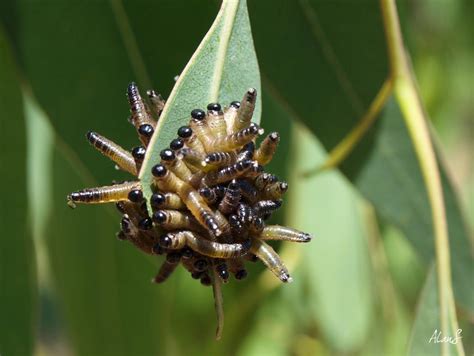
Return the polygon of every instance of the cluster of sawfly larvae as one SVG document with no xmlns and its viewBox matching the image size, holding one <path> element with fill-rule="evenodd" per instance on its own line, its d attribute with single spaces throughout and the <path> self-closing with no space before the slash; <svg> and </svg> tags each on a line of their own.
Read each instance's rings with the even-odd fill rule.
<svg viewBox="0 0 474 356">
<path fill-rule="evenodd" d="M 217 103 L 208 104 L 207 111 L 196 109 L 191 111 L 189 124 L 178 129 L 176 138 L 170 142 L 169 147 L 160 152 L 161 160 L 151 169 L 153 194 L 147 204 L 139 180 L 116 182 L 112 185 L 85 189 L 71 193 L 67 198 L 69 206 L 75 207 L 76 203 L 93 204 L 115 202 L 118 209 L 123 216 L 117 238 L 129 241 L 146 253 L 167 256 L 153 280 L 157 284 L 165 281 L 180 263 L 196 279 L 204 285 L 211 285 L 215 277 L 227 282 L 231 274 L 239 281 L 247 276 L 245 262 L 261 260 L 271 272 L 284 282 L 291 282 L 290 274 L 278 255 L 266 241 L 271 240 L 282 240 L 298 242 L 310 242 L 311 235 L 285 226 L 266 225 L 265 221 L 282 205 L 282 197 L 288 187 L 287 183 L 264 171 L 264 166 L 271 161 L 280 139 L 278 132 L 269 133 L 256 148 L 256 138 L 263 134 L 263 129 L 251 121 L 257 96 L 256 90 L 252 88 L 245 93 L 242 102 L 234 101 L 226 109 Z M 152 90 L 148 91 L 149 105 L 141 96 L 136 85 L 132 83 L 128 86 L 127 95 L 131 110 L 130 121 L 135 127 L 142 145 L 128 151 L 106 138 L 94 132 L 88 132 L 86 136 L 91 145 L 114 162 L 118 168 L 138 177 L 151 138 L 165 104 L 161 96 Z"/>
</svg>

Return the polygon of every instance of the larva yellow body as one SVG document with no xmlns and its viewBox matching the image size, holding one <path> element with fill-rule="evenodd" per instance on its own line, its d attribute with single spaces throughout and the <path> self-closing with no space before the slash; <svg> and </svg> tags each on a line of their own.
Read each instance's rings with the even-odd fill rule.
<svg viewBox="0 0 474 356">
<path fill-rule="evenodd" d="M 279 134 L 276 132 L 272 132 L 263 140 L 258 149 L 255 153 L 255 160 L 261 165 L 265 165 L 269 163 L 272 159 L 276 151 L 280 138 Z"/>
<path fill-rule="evenodd" d="M 254 254 L 262 261 L 271 272 L 283 282 L 286 283 L 292 282 L 292 278 L 289 273 L 286 267 L 283 263 L 278 255 L 271 246 L 264 242 L 257 239 L 255 239 L 250 250 Z"/>
<path fill-rule="evenodd" d="M 116 202 L 128 199 L 128 195 L 132 190 L 141 189 L 140 182 L 124 182 L 126 183 L 117 184 L 109 186 L 105 186 L 101 187 L 84 189 L 79 191 L 74 192 L 68 195 L 67 199 L 68 203 L 71 207 L 75 207 L 75 203 L 96 204 L 112 202 Z"/>
<path fill-rule="evenodd" d="M 137 175 L 137 166 L 132 154 L 110 140 L 94 132 L 89 131 L 86 136 L 91 145 L 104 155 L 116 163 L 119 168 L 132 174 L 133 175 Z"/>
<path fill-rule="evenodd" d="M 161 238 L 160 243 L 164 248 L 175 249 L 180 249 L 187 245 L 189 247 L 195 251 L 205 256 L 222 259 L 233 258 L 239 257 L 245 255 L 248 251 L 250 247 L 249 242 L 241 243 L 228 244 L 211 241 L 205 239 L 193 232 L 184 230 L 173 233 L 169 233 Z"/>
</svg>

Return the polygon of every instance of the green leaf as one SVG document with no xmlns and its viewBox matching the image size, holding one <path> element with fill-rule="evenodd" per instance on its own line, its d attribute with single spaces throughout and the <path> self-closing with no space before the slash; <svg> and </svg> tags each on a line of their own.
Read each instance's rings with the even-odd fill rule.
<svg viewBox="0 0 474 356">
<path fill-rule="evenodd" d="M 304 123 L 318 138 L 329 151 L 354 128 L 376 95 L 388 73 L 383 24 L 378 1 L 346 3 L 343 7 L 337 2 L 310 0 L 301 0 L 294 2 L 278 0 L 270 8 L 262 2 L 252 2 L 250 9 L 264 86 L 292 117 Z M 434 256 L 433 233 L 431 211 L 419 164 L 409 135 L 398 109 L 392 102 L 388 107 L 387 112 L 369 131 L 341 167 L 342 171 L 374 206 L 381 217 L 398 227 L 407 237 L 426 264 L 430 264 Z M 474 288 L 468 280 L 474 272 L 474 264 L 471 245 L 466 232 L 456 197 L 441 165 L 450 239 L 452 262 L 454 292 L 457 302 L 474 314 Z M 292 55 L 274 55 L 280 51 L 281 43 L 285 43 L 285 52 Z M 270 17 L 273 21 L 260 21 Z M 311 168 L 317 167 L 316 160 Z"/>
<path fill-rule="evenodd" d="M 366 158 L 365 167 L 353 180 L 362 193 L 373 203 L 382 217 L 396 226 L 401 230 L 412 244 L 418 254 L 426 264 L 430 263 L 434 256 L 434 244 L 431 212 L 426 192 L 416 156 L 405 125 L 397 104 L 391 99 L 379 123 L 379 132 L 373 143 L 374 147 L 372 151 Z M 474 266 L 469 239 L 465 230 L 457 200 L 442 169 L 444 194 L 450 238 L 451 260 L 454 292 L 457 300 L 461 305 L 473 312 L 474 308 L 474 289 L 470 280 L 474 270 Z"/>
<path fill-rule="evenodd" d="M 336 172 L 327 172 L 308 179 L 301 178 L 301 173 L 311 167 L 314 162 L 323 162 L 325 158 L 324 151 L 308 131 L 297 125 L 293 135 L 295 150 L 292 155 L 296 158 L 293 164 L 293 173 L 290 182 L 287 225 L 312 233 L 315 238 L 309 244 L 300 247 L 303 253 L 302 266 L 307 272 L 308 284 L 308 303 L 313 316 L 324 336 L 332 347 L 340 351 L 354 350 L 361 346 L 368 336 L 373 315 L 373 299 L 372 280 L 366 236 L 367 232 L 363 223 L 360 199 L 347 182 Z M 340 320 L 344 320 L 343 327 Z"/>
<path fill-rule="evenodd" d="M 435 270 L 435 266 L 433 266 L 427 276 L 425 284 L 421 293 L 413 326 L 411 338 L 408 350 L 408 354 L 413 356 L 422 355 L 441 355 L 443 347 L 446 347 L 451 355 L 463 355 L 464 353 L 459 351 L 456 346 L 462 342 L 462 329 L 453 330 L 450 327 L 450 333 L 447 335 L 440 333 L 440 325 L 439 304 L 438 289 Z"/>
<path fill-rule="evenodd" d="M 146 256 L 127 243 L 120 243 L 114 236 L 119 227 L 119 214 L 101 206 L 89 207 L 80 207 L 73 211 L 65 203 L 65 196 L 70 192 L 85 185 L 87 181 L 78 169 L 78 163 L 57 140 L 58 147 L 55 152 L 53 163 L 54 204 L 48 225 L 47 242 L 54 282 L 66 321 L 68 332 L 75 350 L 79 354 L 121 355 L 138 354 L 157 354 L 163 342 L 160 332 L 159 321 L 161 311 L 159 302 L 163 297 L 163 290 L 150 282 L 157 268 Z"/>
<path fill-rule="evenodd" d="M 344 2 L 317 0 L 299 0 L 295 1 L 275 0 L 270 7 L 265 1 L 250 1 L 249 9 L 263 82 L 264 90 L 279 94 L 280 101 L 285 101 L 296 115 L 295 119 L 303 119 L 306 126 L 316 134 L 326 148 L 335 146 L 355 124 L 369 105 L 385 79 L 388 73 L 382 22 L 378 1 L 374 0 L 359 2 Z"/>
<path fill-rule="evenodd" d="M 26 152 L 26 132 L 22 96 L 15 66 L 11 55 L 9 46 L 0 27 L 0 108 L 1 112 L 0 127 L 2 134 L 0 154 L 0 171 L 2 179 L 2 196 L 0 206 L 0 224 L 2 231 L 0 242 L 0 355 L 24 355 L 33 354 L 34 348 L 37 299 L 36 284 L 36 268 L 31 230 L 27 191 Z"/>
<path fill-rule="evenodd" d="M 148 147 L 148 151 L 140 175 L 145 195 L 151 196 L 150 186 L 152 181 L 151 167 L 161 160 L 159 156 L 161 150 L 167 147 L 170 141 L 175 138 L 178 127 L 188 124 L 190 111 L 197 107 L 205 108 L 209 102 L 220 102 L 226 105 L 235 100 L 239 100 L 249 87 L 254 87 L 260 93 L 260 79 L 257 61 L 252 39 L 246 4 L 246 0 L 225 0 L 213 24 L 181 74 L 167 102 L 159 121 L 154 135 Z M 253 118 L 255 122 L 260 122 L 261 106 L 261 100 L 258 99 Z"/>
<path fill-rule="evenodd" d="M 104 184 L 121 177 L 113 169 L 104 169 L 104 161 L 95 151 L 90 149 L 83 135 L 89 130 L 97 131 L 128 149 L 139 144 L 126 121 L 129 111 L 125 95 L 127 84 L 136 80 L 144 89 L 150 89 L 148 82 L 166 96 L 174 84 L 173 77 L 180 73 L 183 67 L 211 24 L 215 5 L 194 0 L 187 2 L 186 11 L 182 11 L 182 4 L 175 2 L 125 2 L 126 14 L 130 15 L 130 23 L 136 35 L 139 52 L 129 53 L 121 31 L 123 19 L 115 15 L 113 4 L 118 1 L 102 1 L 65 3 L 49 2 L 41 3 L 30 0 L 22 0 L 14 2 L 1 2 L 0 19 L 5 23 L 25 78 L 29 81 L 34 95 L 47 114 L 56 132 L 87 165 L 96 180 Z M 142 52 L 150 77 L 142 79 L 134 70 L 130 57 L 140 57 Z M 160 29 L 153 31 L 155 24 L 160 24 Z M 193 31 L 183 24 L 192 24 Z M 109 167 L 113 168 L 113 163 L 106 163 Z M 172 35 L 167 35 L 168 31 L 172 31 Z"/>
<path fill-rule="evenodd" d="M 295 319 L 292 311 L 293 307 L 282 307 L 282 304 L 286 302 L 282 296 L 284 291 L 280 290 L 278 294 L 267 300 L 265 304 L 261 306 L 254 317 L 249 336 L 244 339 L 239 345 L 237 355 L 254 356 L 267 354 L 268 355 L 288 355 L 293 339 L 295 332 Z"/>
<path fill-rule="evenodd" d="M 79 354 L 124 355 L 134 353 L 153 354 L 162 349 L 163 341 L 160 332 L 160 305 L 156 302 L 164 299 L 161 291 L 149 281 L 156 271 L 156 266 L 132 246 L 117 241 L 114 236 L 118 227 L 119 215 L 106 207 L 81 207 L 73 211 L 65 204 L 65 196 L 73 190 L 86 185 L 93 185 L 90 174 L 66 144 L 55 136 L 44 114 L 37 108 L 35 103 L 30 103 L 28 122 L 34 127 L 43 129 L 42 135 L 31 135 L 31 145 L 42 150 L 47 143 L 43 137 L 48 136 L 53 139 L 54 148 L 50 151 L 50 155 L 35 155 L 36 159 L 43 159 L 33 165 L 31 175 L 36 177 L 36 189 L 43 190 L 42 194 L 34 193 L 41 201 L 36 203 L 35 219 L 46 231 L 40 231 L 41 243 L 45 243 L 49 260 L 49 268 L 58 303 L 64 316 L 66 333 L 69 337 L 75 352 Z M 46 212 L 45 217 L 39 215 Z"/>
</svg>

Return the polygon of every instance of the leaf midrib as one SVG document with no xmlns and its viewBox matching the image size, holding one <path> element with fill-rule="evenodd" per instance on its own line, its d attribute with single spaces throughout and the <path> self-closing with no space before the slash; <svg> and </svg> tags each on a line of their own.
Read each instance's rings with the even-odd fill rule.
<svg viewBox="0 0 474 356">
<path fill-rule="evenodd" d="M 229 44 L 238 7 L 240 0 L 228 0 L 223 3 L 222 7 L 224 9 L 225 16 L 222 27 L 218 50 L 217 53 L 214 71 L 210 89 L 209 102 L 216 102 L 218 101 L 220 85 L 222 81 L 222 77 L 226 58 L 227 49 Z"/>
</svg>

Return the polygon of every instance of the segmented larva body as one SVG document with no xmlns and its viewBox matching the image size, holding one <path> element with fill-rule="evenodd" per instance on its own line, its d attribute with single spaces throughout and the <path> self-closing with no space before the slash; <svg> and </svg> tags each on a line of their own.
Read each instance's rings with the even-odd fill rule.
<svg viewBox="0 0 474 356">
<path fill-rule="evenodd" d="M 211 285 L 215 277 L 226 283 L 232 274 L 239 281 L 247 276 L 245 262 L 260 259 L 272 273 L 283 282 L 290 282 L 292 278 L 276 252 L 266 241 L 279 240 L 298 242 L 308 242 L 312 239 L 309 234 L 287 227 L 275 225 L 266 225 L 265 221 L 282 205 L 282 198 L 289 185 L 264 170 L 275 154 L 280 138 L 279 133 L 271 132 L 256 146 L 256 139 L 263 134 L 263 129 L 251 121 L 258 92 L 251 87 L 245 94 L 241 102 L 235 101 L 225 108 L 216 102 L 207 105 L 207 111 L 190 108 L 190 117 L 188 125 L 180 127 L 176 137 L 160 155 L 161 160 L 152 167 L 153 180 L 152 187 L 153 192 L 148 205 L 153 211 L 148 211 L 140 180 L 136 180 L 113 185 L 86 189 L 71 193 L 67 198 L 69 205 L 115 202 L 119 211 L 123 215 L 117 237 L 121 240 L 127 240 L 146 253 L 167 256 L 153 281 L 157 283 L 163 283 L 180 264 L 205 286 Z M 96 149 L 116 163 L 117 167 L 137 177 L 140 170 L 152 135 L 165 104 L 163 98 L 153 90 L 147 92 L 150 106 L 144 100 L 133 82 L 128 88 L 127 93 L 131 113 L 130 122 L 135 126 L 141 145 L 128 151 L 97 133 L 89 132 L 86 137 Z"/>
</svg>

